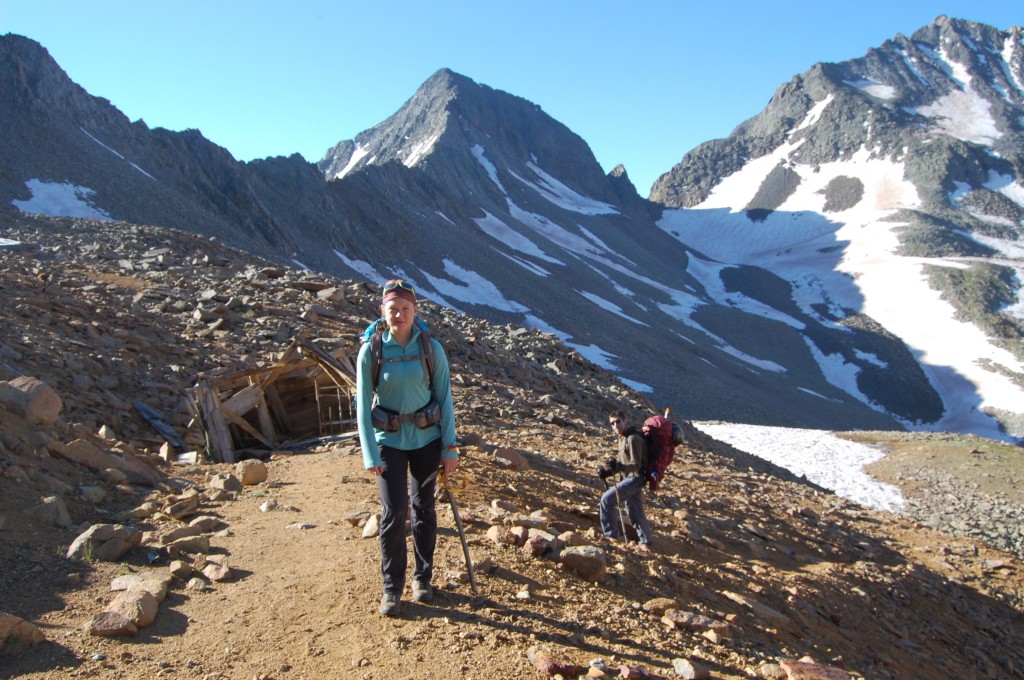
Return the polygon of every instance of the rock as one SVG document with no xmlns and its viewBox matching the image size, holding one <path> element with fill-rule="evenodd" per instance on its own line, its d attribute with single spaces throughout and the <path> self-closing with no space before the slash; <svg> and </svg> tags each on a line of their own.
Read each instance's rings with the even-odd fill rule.
<svg viewBox="0 0 1024 680">
<path fill-rule="evenodd" d="M 203 575 L 209 580 L 215 582 L 225 581 L 231 578 L 232 572 L 228 564 L 227 558 L 222 556 L 208 556 L 206 565 L 202 571 Z"/>
<path fill-rule="evenodd" d="M 501 448 L 496 450 L 493 455 L 497 463 L 502 466 L 518 472 L 526 471 L 530 470 L 530 465 L 524 451 L 510 448 Z"/>
<path fill-rule="evenodd" d="M 745 606 L 760 618 L 768 621 L 773 625 L 791 629 L 796 627 L 792 619 L 788 616 L 750 597 L 740 594 L 723 590 L 722 595 L 737 603 Z"/>
<path fill-rule="evenodd" d="M 148 626 L 155 620 L 159 607 L 159 603 L 152 593 L 142 588 L 134 588 L 120 593 L 107 607 L 105 611 L 119 615 L 131 623 L 137 628 L 142 628 Z"/>
<path fill-rule="evenodd" d="M 44 634 L 33 624 L 17 616 L 0 611 L 0 654 L 16 654 L 29 647 L 45 640 Z"/>
<path fill-rule="evenodd" d="M 687 680 L 705 680 L 711 676 L 708 668 L 687 659 L 677 658 L 672 660 L 673 668 L 676 675 Z"/>
<path fill-rule="evenodd" d="M 197 553 L 206 554 L 210 552 L 210 539 L 208 535 L 189 536 L 172 541 L 165 546 L 170 550 L 173 550 L 175 554 L 181 552 L 188 554 L 195 554 Z"/>
<path fill-rule="evenodd" d="M 6 405 L 10 411 L 23 418 L 31 425 L 52 426 L 57 420 L 63 405 L 59 396 L 48 385 L 36 378 L 29 376 L 19 376 L 8 382 L 0 384 L 0 404 Z"/>
<path fill-rule="evenodd" d="M 134 636 L 138 631 L 138 627 L 120 613 L 108 611 L 103 611 L 94 615 L 90 621 L 87 629 L 90 635 L 113 637 L 111 636 L 124 636 L 129 635 Z"/>
<path fill-rule="evenodd" d="M 719 630 L 724 629 L 729 624 L 697 613 L 669 609 L 663 614 L 661 621 L 670 629 L 679 629 L 696 631 Z"/>
<path fill-rule="evenodd" d="M 851 680 L 851 674 L 843 670 L 802 659 L 801 660 L 783 659 L 779 664 L 786 673 L 788 680 Z"/>
<path fill-rule="evenodd" d="M 623 665 L 618 668 L 620 678 L 624 680 L 648 680 L 652 677 L 648 669 L 644 666 L 640 665 L 635 666 Z"/>
<path fill-rule="evenodd" d="M 61 527 L 69 527 L 72 522 L 67 506 L 61 497 L 57 496 L 50 496 L 42 499 L 41 503 L 28 509 L 28 513 L 35 516 L 39 520 Z"/>
<path fill-rule="evenodd" d="M 106 492 L 104 488 L 99 486 L 81 485 L 78 489 L 80 496 L 90 503 L 97 504 L 101 503 L 106 496 Z"/>
<path fill-rule="evenodd" d="M 160 510 L 160 505 L 153 501 L 148 501 L 133 509 L 120 513 L 116 516 L 119 521 L 124 521 L 130 519 L 144 519 L 152 516 Z"/>
<path fill-rule="evenodd" d="M 182 498 L 178 497 L 172 498 L 172 502 L 164 506 L 162 512 L 176 519 L 182 519 L 198 512 L 200 505 L 200 496 L 197 494 Z"/>
<path fill-rule="evenodd" d="M 492 525 L 488 530 L 486 535 L 489 540 L 496 544 L 511 545 L 516 545 L 517 539 L 508 528 L 500 525 Z"/>
<path fill-rule="evenodd" d="M 191 525 L 178 527 L 160 536 L 160 543 L 167 545 L 171 544 L 180 539 L 193 537 L 202 535 L 204 533 L 200 527 Z"/>
<path fill-rule="evenodd" d="M 539 534 L 527 539 L 522 548 L 523 552 L 529 556 L 534 557 L 540 557 L 550 550 L 551 545 L 549 540 Z"/>
<path fill-rule="evenodd" d="M 225 491 L 238 491 L 242 490 L 243 486 L 241 482 L 235 475 L 218 473 L 211 476 L 208 485 L 212 489 L 221 489 Z"/>
<path fill-rule="evenodd" d="M 362 535 L 363 538 L 368 538 L 376 536 L 379 534 L 379 514 L 372 514 L 367 520 L 363 528 Z"/>
<path fill-rule="evenodd" d="M 164 602 L 172 577 L 165 575 L 158 576 L 149 572 L 149 574 L 135 574 L 116 577 L 111 581 L 110 589 L 116 591 L 143 590 L 152 594 L 158 603 Z"/>
<path fill-rule="evenodd" d="M 219 530 L 226 525 L 220 518 L 208 515 L 203 515 L 191 519 L 189 523 L 190 527 L 198 528 L 203 533 L 207 533 Z"/>
<path fill-rule="evenodd" d="M 267 466 L 259 460 L 250 459 L 241 461 L 235 465 L 235 473 L 243 486 L 250 486 L 257 485 L 267 480 L 268 476 Z"/>
<path fill-rule="evenodd" d="M 207 583 L 202 578 L 194 577 L 188 581 L 186 585 L 186 589 L 196 591 L 205 591 L 210 589 Z"/>
<path fill-rule="evenodd" d="M 527 658 L 540 673 L 549 677 L 557 675 L 567 678 L 574 678 L 587 672 L 587 667 L 565 661 L 557 657 L 553 652 L 535 647 L 531 647 L 527 652 Z"/>
<path fill-rule="evenodd" d="M 131 483 L 154 487 L 159 485 L 163 480 L 163 476 L 157 471 L 132 455 L 121 456 L 103 451 L 95 445 L 84 439 L 77 439 L 64 446 L 55 440 L 48 442 L 47 449 L 57 456 L 83 465 L 97 471 L 104 471 L 110 469 L 120 470 Z"/>
<path fill-rule="evenodd" d="M 668 598 L 655 598 L 644 603 L 643 608 L 646 611 L 658 616 L 663 616 L 668 609 L 675 609 L 679 606 L 674 599 Z"/>
<path fill-rule="evenodd" d="M 99 524 L 91 527 L 76 538 L 67 551 L 66 555 L 67 559 L 94 559 L 104 561 L 116 561 L 133 548 L 141 544 L 142 532 L 136 529 L 121 525 Z"/>
<path fill-rule="evenodd" d="M 169 573 L 175 578 L 182 580 L 186 580 L 190 578 L 193 572 L 192 566 L 187 562 L 183 560 L 172 560 L 168 567 Z"/>
<path fill-rule="evenodd" d="M 598 581 L 603 577 L 606 571 L 606 553 L 593 546 L 572 546 L 564 549 L 559 557 L 560 565 L 563 570 L 576 573 L 579 577 L 589 581 Z"/>
</svg>

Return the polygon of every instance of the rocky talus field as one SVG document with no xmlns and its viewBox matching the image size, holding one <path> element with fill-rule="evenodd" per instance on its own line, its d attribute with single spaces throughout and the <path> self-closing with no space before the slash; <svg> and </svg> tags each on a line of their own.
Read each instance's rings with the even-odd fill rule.
<svg viewBox="0 0 1024 680">
<path fill-rule="evenodd" d="M 425 303 L 424 316 L 450 355 L 463 466 L 450 483 L 475 567 L 470 579 L 447 496 L 440 499 L 434 601 L 420 604 L 405 597 L 399 617 L 380 617 L 379 551 L 374 532 L 378 493 L 350 436 L 252 453 L 236 464 L 189 457 L 206 442 L 187 395 L 199 376 L 273 365 L 299 333 L 328 350 L 356 349 L 357 335 L 375 315 L 377 292 L 368 285 L 279 266 L 182 232 L 131 225 L 4 214 L 0 236 L 16 242 L 0 250 L 0 678 L 194 678 L 208 680 L 508 678 L 1024 678 L 1024 574 L 1021 561 L 1021 449 L 977 438 L 892 432 L 841 433 L 887 452 L 869 472 L 904 489 L 909 508 L 904 516 L 876 511 L 849 502 L 683 424 L 687 437 L 660 492 L 646 502 L 656 537 L 653 553 L 605 540 L 596 528 L 601 483 L 594 470 L 614 447 L 605 412 L 618 405 L 639 416 L 660 408 L 543 333 L 490 324 Z M 184 444 L 174 447 L 143 411 L 156 415 Z"/>
</svg>

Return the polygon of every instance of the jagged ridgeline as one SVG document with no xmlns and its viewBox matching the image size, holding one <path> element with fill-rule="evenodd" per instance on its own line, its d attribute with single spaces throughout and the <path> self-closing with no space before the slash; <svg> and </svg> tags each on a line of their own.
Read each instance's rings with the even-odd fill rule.
<svg viewBox="0 0 1024 680">
<path fill-rule="evenodd" d="M 178 228 L 213 236 L 261 256 L 341 276 L 375 280 L 402 274 L 437 303 L 480 318 L 545 330 L 682 417 L 840 429 L 925 427 L 1013 437 L 1024 435 L 1019 250 L 1024 191 L 1019 181 L 1023 90 L 1021 32 L 941 17 L 909 38 L 900 35 L 856 60 L 816 66 L 783 84 L 761 114 L 739 125 L 728 138 L 699 145 L 657 181 L 648 200 L 638 195 L 624 167 L 605 173 L 584 140 L 544 112 L 539 105 L 441 68 L 392 117 L 328 150 L 317 165 L 294 155 L 242 163 L 198 132 L 151 129 L 76 86 L 38 43 L 18 36 L 0 37 L 0 77 L 5 133 L 0 136 L 0 205 L 41 212 L 50 195 L 99 217 Z"/>
</svg>

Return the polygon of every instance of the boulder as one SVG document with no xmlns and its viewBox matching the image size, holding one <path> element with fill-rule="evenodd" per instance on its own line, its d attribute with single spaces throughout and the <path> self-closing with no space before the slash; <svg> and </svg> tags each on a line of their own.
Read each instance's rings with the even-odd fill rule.
<svg viewBox="0 0 1024 680">
<path fill-rule="evenodd" d="M 122 525 L 100 524 L 91 527 L 76 538 L 67 551 L 66 555 L 67 559 L 94 559 L 102 561 L 116 561 L 133 548 L 141 544 L 142 531 Z"/>
<path fill-rule="evenodd" d="M 241 461 L 236 464 L 235 473 L 243 486 L 250 486 L 257 485 L 267 480 L 268 476 L 268 471 L 266 465 L 258 460 L 250 459 Z"/>
<path fill-rule="evenodd" d="M 138 631 L 138 627 L 119 612 L 103 611 L 94 615 L 90 621 L 87 628 L 89 634 L 93 635 L 110 637 L 117 636 L 135 635 Z"/>
<path fill-rule="evenodd" d="M 563 570 L 575 573 L 582 579 L 590 581 L 598 581 L 603 577 L 606 571 L 606 554 L 598 548 L 589 546 L 573 546 L 565 548 L 559 557 L 560 565 Z"/>
<path fill-rule="evenodd" d="M 121 593 L 107 606 L 106 611 L 120 615 L 130 622 L 137 628 L 142 628 L 148 626 L 154 621 L 158 611 L 159 603 L 152 593 L 145 589 L 136 587 Z"/>
<path fill-rule="evenodd" d="M 42 632 L 34 625 L 17 616 L 0 611 L 0 653 L 7 654 L 15 654 L 26 648 L 43 641 L 46 639 Z"/>
<path fill-rule="evenodd" d="M 58 418 L 62 407 L 62 402 L 59 396 L 46 384 L 36 378 L 28 376 L 19 376 L 8 382 L 0 382 L 0 404 L 7 406 L 8 410 L 23 418 L 31 425 L 52 426 Z"/>
</svg>

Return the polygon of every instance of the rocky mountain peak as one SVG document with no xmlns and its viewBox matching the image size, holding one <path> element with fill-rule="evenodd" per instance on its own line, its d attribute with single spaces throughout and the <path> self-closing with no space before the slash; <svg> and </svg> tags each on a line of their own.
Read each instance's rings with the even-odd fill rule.
<svg viewBox="0 0 1024 680">
<path fill-rule="evenodd" d="M 397 162 L 409 168 L 430 165 L 433 171 L 438 164 L 464 163 L 477 167 L 473 174 L 481 175 L 481 163 L 488 164 L 499 177 L 508 170 L 527 176 L 536 176 L 528 167 L 534 164 L 583 193 L 608 196 L 608 187 L 590 148 L 581 138 L 528 100 L 478 83 L 449 69 L 441 69 L 432 75 L 393 116 L 350 140 L 344 140 L 328 151 L 318 165 L 328 180 L 338 179 L 368 166 Z M 431 156 L 438 156 L 444 160 L 431 162 Z"/>
</svg>

